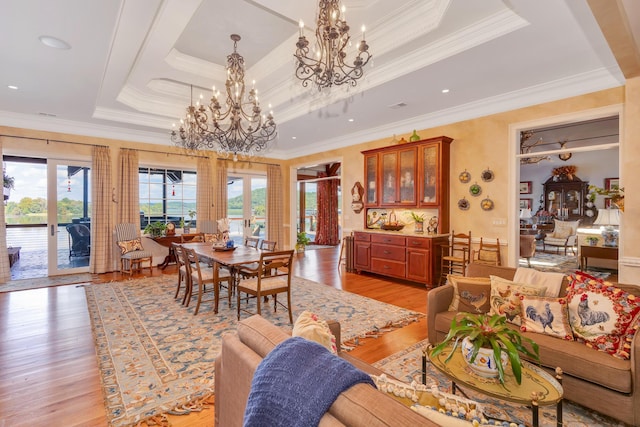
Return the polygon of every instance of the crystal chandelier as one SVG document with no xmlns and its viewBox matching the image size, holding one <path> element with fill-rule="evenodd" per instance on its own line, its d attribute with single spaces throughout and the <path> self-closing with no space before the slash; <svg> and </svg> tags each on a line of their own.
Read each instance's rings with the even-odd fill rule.
<svg viewBox="0 0 640 427">
<path fill-rule="evenodd" d="M 320 0 L 316 31 L 316 45 L 313 52 L 310 52 L 309 43 L 303 33 L 304 23 L 300 21 L 300 34 L 296 46 L 295 56 L 297 63 L 295 74 L 298 79 L 302 80 L 302 86 L 307 87 L 311 82 L 320 90 L 336 85 L 349 84 L 356 87 L 357 80 L 363 76 L 363 68 L 371 58 L 365 38 L 365 26 L 362 27 L 362 39 L 358 46 L 358 52 L 351 66 L 345 62 L 347 55 L 345 51 L 349 46 L 349 27 L 344 17 L 345 7 L 340 8 L 339 0 Z"/>
<path fill-rule="evenodd" d="M 220 155 L 226 157 L 232 156 L 234 160 L 253 157 L 267 148 L 267 143 L 273 140 L 277 135 L 275 123 L 271 112 L 263 116 L 258 99 L 258 92 L 254 85 L 248 92 L 245 101 L 244 59 L 237 51 L 237 43 L 241 38 L 238 34 L 232 34 L 231 38 L 234 43 L 234 52 L 227 57 L 226 99 L 222 105 L 218 99 L 221 93 L 213 87 L 212 99 L 207 107 L 198 101 L 194 107 L 193 99 L 187 109 L 186 118 L 182 120 L 178 132 L 174 129 L 171 133 L 171 139 L 176 145 L 189 150 L 215 150 Z"/>
</svg>

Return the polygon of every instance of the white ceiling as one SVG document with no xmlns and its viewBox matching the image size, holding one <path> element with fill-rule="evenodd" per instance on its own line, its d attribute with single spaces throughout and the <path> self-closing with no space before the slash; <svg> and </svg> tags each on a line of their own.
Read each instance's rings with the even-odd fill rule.
<svg viewBox="0 0 640 427">
<path fill-rule="evenodd" d="M 263 103 L 271 103 L 280 134 L 268 157 L 291 158 L 439 125 L 622 85 L 625 81 L 585 0 L 344 0 L 353 40 L 360 40 L 360 27 L 364 22 L 373 63 L 355 88 L 333 87 L 329 93 L 318 94 L 314 88 L 304 88 L 294 77 L 294 54 L 300 17 L 306 22 L 306 35 L 312 40 L 317 0 L 0 0 L 0 58 L 0 125 L 5 125 L 170 145 L 169 129 L 183 114 L 189 99 L 189 84 L 209 99 L 211 86 L 224 86 L 226 56 L 234 50 L 229 34 L 241 34 L 238 51 L 245 58 L 248 80 L 255 80 Z M 71 50 L 57 50 L 42 45 L 38 38 L 43 35 L 54 36 L 71 44 Z M 407 106 L 391 108 L 401 102 Z"/>
</svg>

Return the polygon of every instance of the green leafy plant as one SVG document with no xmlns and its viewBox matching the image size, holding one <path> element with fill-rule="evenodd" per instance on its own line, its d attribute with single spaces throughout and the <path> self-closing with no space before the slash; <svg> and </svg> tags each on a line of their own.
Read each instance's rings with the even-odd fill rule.
<svg viewBox="0 0 640 427">
<path fill-rule="evenodd" d="M 15 179 L 14 177 L 9 176 L 5 173 L 3 173 L 3 187 L 6 188 L 10 189 L 14 189 Z"/>
<path fill-rule="evenodd" d="M 425 221 L 424 214 L 419 215 L 412 211 L 411 210 L 410 214 L 412 218 L 415 222 L 423 222 Z"/>
<path fill-rule="evenodd" d="M 298 232 L 297 235 L 297 240 L 296 245 L 302 246 L 303 247 L 309 244 L 311 240 L 310 239 L 305 232 Z"/>
<path fill-rule="evenodd" d="M 157 237 L 162 236 L 166 229 L 166 224 L 162 222 L 153 222 L 155 223 L 150 223 L 145 227 L 144 232 L 147 234 L 151 235 L 153 237 Z"/>
<path fill-rule="evenodd" d="M 585 239 L 586 241 L 592 245 L 596 245 L 599 240 L 599 238 L 595 236 L 587 236 Z"/>
<path fill-rule="evenodd" d="M 534 341 L 521 335 L 519 331 L 508 326 L 504 316 L 483 314 L 459 313 L 452 321 L 449 332 L 442 343 L 433 348 L 431 352 L 432 357 L 439 354 L 453 342 L 451 353 L 444 362 L 448 362 L 465 337 L 469 338 L 474 345 L 470 362 L 475 361 L 480 348 L 492 348 L 500 382 L 504 384 L 504 367 L 500 356 L 504 352 L 508 357 L 511 368 L 517 383 L 521 385 L 522 375 L 522 365 L 520 357 L 521 353 L 539 362 L 539 347 Z M 532 351 L 523 345 L 525 342 L 529 344 Z"/>
</svg>

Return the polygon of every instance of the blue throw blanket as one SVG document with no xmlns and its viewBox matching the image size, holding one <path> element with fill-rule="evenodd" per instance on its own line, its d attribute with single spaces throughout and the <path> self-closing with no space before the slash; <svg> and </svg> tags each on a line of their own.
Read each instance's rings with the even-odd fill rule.
<svg viewBox="0 0 640 427">
<path fill-rule="evenodd" d="M 293 337 L 282 342 L 269 353 L 258 366 L 253 379 L 244 418 L 244 427 L 268 426 L 273 427 L 288 427 L 317 426 L 321 417 L 330 407 L 341 392 L 358 383 L 368 383 L 376 387 L 369 376 L 346 361 L 331 353 L 321 345 L 300 337 Z"/>
</svg>

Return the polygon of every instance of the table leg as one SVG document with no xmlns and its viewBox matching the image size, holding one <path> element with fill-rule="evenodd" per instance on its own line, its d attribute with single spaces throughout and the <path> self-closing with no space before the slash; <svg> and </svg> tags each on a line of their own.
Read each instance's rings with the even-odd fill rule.
<svg viewBox="0 0 640 427">
<path fill-rule="evenodd" d="M 536 393 L 535 391 L 531 393 L 532 405 L 531 403 L 532 411 L 532 423 L 533 427 L 538 427 L 539 425 L 539 408 L 538 401 L 539 397 L 537 391 Z"/>
<path fill-rule="evenodd" d="M 562 400 L 563 402 L 563 397 L 560 397 L 562 398 L 558 401 L 556 409 L 557 427 L 562 427 L 563 423 L 563 411 L 562 407 L 563 405 Z M 557 367 L 555 371 L 556 374 L 556 378 L 560 384 L 561 386 L 562 384 L 562 376 L 563 372 L 561 368 Z"/>
<path fill-rule="evenodd" d="M 426 363 L 427 359 L 426 350 L 423 350 L 422 359 L 422 384 L 425 385 L 426 385 Z"/>
</svg>

